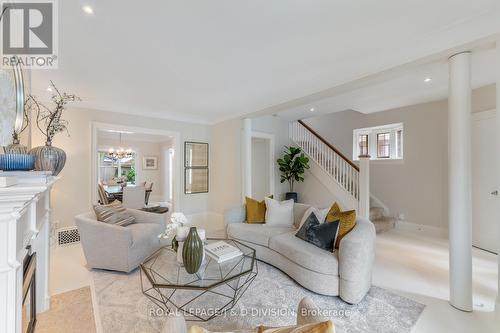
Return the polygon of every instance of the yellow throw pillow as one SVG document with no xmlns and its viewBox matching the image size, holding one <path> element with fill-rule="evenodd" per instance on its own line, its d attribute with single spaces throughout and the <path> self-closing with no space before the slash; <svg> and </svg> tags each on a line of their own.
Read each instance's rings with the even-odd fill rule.
<svg viewBox="0 0 500 333">
<path fill-rule="evenodd" d="M 309 324 L 297 326 L 292 326 L 280 328 L 266 328 L 261 325 L 256 333 L 335 333 L 335 328 L 332 321 L 325 321 L 325 322 Z"/>
<path fill-rule="evenodd" d="M 246 222 L 250 224 L 260 224 L 265 223 L 265 217 L 266 209 L 265 200 L 261 201 L 260 202 L 251 198 L 247 197 L 245 198 L 246 206 Z M 270 198 L 274 198 L 271 194 Z"/>
<path fill-rule="evenodd" d="M 335 202 L 332 206 L 330 210 L 327 215 L 326 220 L 327 223 L 339 220 L 339 225 L 338 234 L 335 245 L 335 249 L 339 248 L 340 240 L 346 235 L 353 229 L 356 223 L 356 210 L 345 211 L 341 211 L 340 206 Z"/>
</svg>

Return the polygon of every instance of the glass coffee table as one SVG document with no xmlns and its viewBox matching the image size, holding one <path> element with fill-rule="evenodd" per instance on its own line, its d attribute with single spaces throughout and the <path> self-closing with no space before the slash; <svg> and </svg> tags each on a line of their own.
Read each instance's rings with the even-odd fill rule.
<svg viewBox="0 0 500 333">
<path fill-rule="evenodd" d="M 219 264 L 209 256 L 205 254 L 205 259 L 199 271 L 194 274 L 187 273 L 183 266 L 177 264 L 177 253 L 169 246 L 162 247 L 148 258 L 140 265 L 141 277 L 141 287 L 144 294 L 159 307 L 168 312 L 180 310 L 187 320 L 196 321 L 207 321 L 232 309 L 256 277 L 258 272 L 255 250 L 235 240 L 208 238 L 207 243 L 223 241 L 240 249 L 243 255 Z"/>
</svg>

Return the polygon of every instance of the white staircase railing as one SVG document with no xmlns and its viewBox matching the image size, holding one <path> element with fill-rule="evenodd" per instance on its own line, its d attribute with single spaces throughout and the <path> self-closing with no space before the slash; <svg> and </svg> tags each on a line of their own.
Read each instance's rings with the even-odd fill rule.
<svg viewBox="0 0 500 333">
<path fill-rule="evenodd" d="M 360 186 L 359 167 L 357 166 L 318 134 L 304 123 L 299 120 L 290 123 L 289 134 L 291 140 L 296 144 L 334 180 L 338 183 L 339 186 L 350 194 L 356 200 L 360 200 Z"/>
</svg>

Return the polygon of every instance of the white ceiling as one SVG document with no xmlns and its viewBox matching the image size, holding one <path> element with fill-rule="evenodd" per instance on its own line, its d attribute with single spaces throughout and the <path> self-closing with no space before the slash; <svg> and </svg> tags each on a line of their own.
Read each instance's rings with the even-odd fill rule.
<svg viewBox="0 0 500 333">
<path fill-rule="evenodd" d="M 445 99 L 448 97 L 448 82 L 449 76 L 448 63 L 445 58 L 435 61 L 399 70 L 388 77 L 381 75 L 373 80 L 368 84 L 325 98 L 320 98 L 304 104 L 286 108 L 278 113 L 280 117 L 290 120 L 301 119 L 322 114 L 348 110 L 353 110 L 363 113 L 370 113 L 393 109 L 405 106 Z M 495 49 L 490 48 L 473 51 L 471 56 L 472 88 L 479 88 L 496 82 L 496 73 L 492 68 L 496 67 Z M 431 82 L 425 82 L 425 78 L 431 78 Z"/>
<path fill-rule="evenodd" d="M 252 0 L 175 1 L 171 0 L 140 2 L 128 0 L 59 1 L 59 70 L 38 70 L 33 72 L 33 90 L 35 94 L 45 94 L 50 79 L 63 90 L 80 95 L 84 99 L 80 106 L 104 110 L 210 123 L 262 110 L 359 79 L 500 32 L 500 1 L 496 0 L 318 0 L 314 1 L 282 0 Z M 96 14 L 88 16 L 80 9 L 84 5 L 92 5 Z M 367 94 L 365 104 L 371 104 Z"/>
</svg>

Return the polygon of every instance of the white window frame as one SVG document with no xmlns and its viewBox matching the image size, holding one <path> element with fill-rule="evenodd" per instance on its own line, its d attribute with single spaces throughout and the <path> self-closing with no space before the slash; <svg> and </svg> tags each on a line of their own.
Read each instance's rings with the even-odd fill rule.
<svg viewBox="0 0 500 333">
<path fill-rule="evenodd" d="M 368 150 L 371 160 L 404 160 L 404 127 L 403 123 L 395 123 L 386 125 L 357 129 L 353 130 L 353 160 L 355 161 L 359 160 L 360 151 L 359 144 L 359 135 L 368 135 Z M 390 158 L 378 158 L 377 139 L 377 134 L 390 133 Z M 397 156 L 398 149 L 396 139 L 397 132 L 401 130 L 402 131 L 401 140 L 401 156 Z"/>
</svg>

